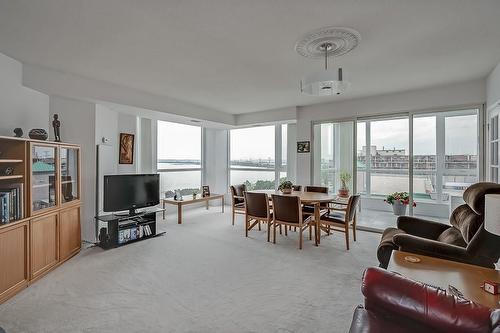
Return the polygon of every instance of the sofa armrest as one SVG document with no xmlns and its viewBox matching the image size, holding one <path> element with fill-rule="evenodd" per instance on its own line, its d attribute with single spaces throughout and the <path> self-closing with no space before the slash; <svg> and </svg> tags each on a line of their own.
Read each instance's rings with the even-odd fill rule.
<svg viewBox="0 0 500 333">
<path fill-rule="evenodd" d="M 459 262 L 476 264 L 468 254 L 465 248 L 457 246 L 423 238 L 412 235 L 404 234 L 399 234 L 394 236 L 393 241 L 399 249 L 401 251 L 409 252 L 448 260 L 457 261 Z"/>
<path fill-rule="evenodd" d="M 457 333 L 476 332 L 491 332 L 491 328 L 495 328 L 498 324 L 491 310 L 484 306 L 470 302 L 459 301 L 453 296 L 448 294 L 443 290 L 428 286 L 422 283 L 411 280 L 400 275 L 377 268 L 368 268 L 364 274 L 362 288 L 362 292 L 365 297 L 365 308 L 369 311 L 384 315 L 395 320 L 401 320 L 406 322 L 408 327 L 412 327 L 412 321 L 423 324 L 427 327 L 427 332 L 453 332 Z"/>
<path fill-rule="evenodd" d="M 397 220 L 397 225 L 398 229 L 404 230 L 406 233 L 417 236 L 429 239 L 437 239 L 440 234 L 451 226 L 441 223 L 408 216 L 399 216 Z"/>
</svg>

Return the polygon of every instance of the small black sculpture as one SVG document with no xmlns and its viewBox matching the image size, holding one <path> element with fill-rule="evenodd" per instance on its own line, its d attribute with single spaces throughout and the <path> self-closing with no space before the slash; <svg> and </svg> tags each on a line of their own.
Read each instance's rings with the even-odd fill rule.
<svg viewBox="0 0 500 333">
<path fill-rule="evenodd" d="M 14 129 L 15 137 L 22 137 L 23 134 L 23 130 L 20 128 L 16 128 Z"/>
<path fill-rule="evenodd" d="M 31 139 L 42 140 L 47 140 L 48 136 L 47 132 L 43 129 L 33 129 L 29 131 L 29 136 Z"/>
<path fill-rule="evenodd" d="M 14 168 L 12 167 L 7 167 L 3 170 L 3 174 L 6 176 L 9 176 L 13 174 L 14 172 Z"/>
<path fill-rule="evenodd" d="M 54 140 L 55 142 L 59 142 L 61 141 L 60 136 L 60 122 L 58 119 L 58 114 L 54 114 L 53 116 L 53 120 L 54 119 L 52 123 L 54 131 Z"/>
</svg>

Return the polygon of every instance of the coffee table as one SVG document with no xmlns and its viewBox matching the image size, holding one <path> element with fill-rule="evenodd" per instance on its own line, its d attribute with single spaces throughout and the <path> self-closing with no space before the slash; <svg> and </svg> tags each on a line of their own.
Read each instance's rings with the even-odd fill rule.
<svg viewBox="0 0 500 333">
<path fill-rule="evenodd" d="M 493 295 L 484 291 L 481 286 L 485 280 L 500 282 L 500 271 L 472 265 L 416 254 L 400 251 L 393 251 L 387 270 L 399 273 L 408 278 L 441 288 L 447 291 L 449 284 L 458 289 L 467 299 L 491 308 L 500 308 L 500 295 Z M 420 259 L 420 262 L 413 263 L 404 259 L 409 256 Z"/>
<path fill-rule="evenodd" d="M 211 194 L 208 196 L 202 197 L 201 195 L 197 195 L 195 199 L 191 196 L 187 196 L 182 200 L 175 200 L 172 198 L 168 198 L 162 199 L 163 209 L 165 209 L 166 203 L 177 206 L 178 224 L 182 224 L 182 207 L 186 205 L 204 202 L 206 203 L 206 209 L 209 210 L 209 201 L 221 199 L 221 209 L 224 214 L 224 194 Z M 163 212 L 163 219 L 165 219 L 165 210 Z"/>
</svg>

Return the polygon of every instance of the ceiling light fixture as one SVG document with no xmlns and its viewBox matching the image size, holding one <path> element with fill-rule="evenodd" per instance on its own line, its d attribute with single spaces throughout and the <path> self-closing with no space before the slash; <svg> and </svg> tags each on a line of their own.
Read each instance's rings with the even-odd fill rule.
<svg viewBox="0 0 500 333">
<path fill-rule="evenodd" d="M 324 57 L 324 70 L 320 72 L 310 74 L 304 77 L 300 82 L 300 89 L 301 93 L 315 96 L 324 96 L 339 95 L 345 92 L 351 86 L 348 81 L 343 80 L 343 71 L 341 67 L 336 70 L 332 70 L 328 68 L 328 57 L 333 56 L 339 56 L 348 53 L 358 45 L 360 38 L 359 33 L 353 29 L 333 27 L 328 27 L 316 30 L 306 35 L 296 43 L 295 49 L 301 56 L 315 58 Z"/>
</svg>

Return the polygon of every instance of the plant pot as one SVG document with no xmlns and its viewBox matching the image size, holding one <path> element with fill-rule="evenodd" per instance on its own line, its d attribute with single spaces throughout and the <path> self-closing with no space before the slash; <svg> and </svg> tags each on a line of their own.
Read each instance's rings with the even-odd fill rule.
<svg viewBox="0 0 500 333">
<path fill-rule="evenodd" d="M 405 205 L 399 201 L 394 201 L 393 205 L 392 206 L 394 214 L 394 215 L 398 216 L 402 216 L 406 215 L 407 205 Z"/>
<path fill-rule="evenodd" d="M 290 188 L 286 188 L 288 189 L 281 189 L 281 192 L 284 194 L 290 194 L 292 193 L 292 189 Z"/>
<path fill-rule="evenodd" d="M 338 195 L 339 197 L 343 197 L 344 198 L 349 197 L 349 189 L 345 188 L 341 188 L 339 189 L 338 190 Z"/>
</svg>

